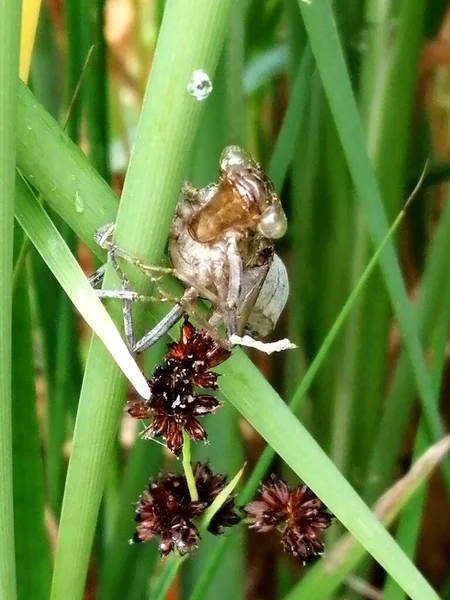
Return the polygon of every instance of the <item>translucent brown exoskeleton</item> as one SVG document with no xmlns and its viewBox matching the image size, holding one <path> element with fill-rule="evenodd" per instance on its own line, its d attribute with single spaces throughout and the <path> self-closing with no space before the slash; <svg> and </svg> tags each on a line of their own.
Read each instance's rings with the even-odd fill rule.
<svg viewBox="0 0 450 600">
<path fill-rule="evenodd" d="M 189 183 L 185 183 L 182 190 L 184 197 L 178 205 L 171 226 L 169 244 L 170 269 L 148 266 L 111 242 L 112 225 L 101 229 L 96 235 L 97 242 L 107 250 L 109 258 L 122 280 L 122 290 L 118 292 L 99 291 L 100 296 L 122 298 L 124 306 L 125 333 L 132 352 L 142 352 L 163 336 L 189 309 L 196 297 L 210 301 L 211 310 L 207 326 L 216 333 L 220 324 L 224 324 L 228 342 L 234 334 L 265 337 L 272 331 L 287 301 L 289 289 L 287 273 L 284 264 L 274 251 L 273 241 L 283 236 L 287 227 L 286 217 L 272 184 L 259 165 L 248 153 L 236 146 L 227 146 L 220 156 L 218 181 L 199 190 Z M 183 283 L 186 289 L 182 297 L 161 321 L 135 344 L 131 314 L 131 301 L 143 299 L 129 289 L 129 284 L 117 263 L 117 255 L 133 263 L 149 276 L 168 270 Z M 92 277 L 93 284 L 101 281 L 101 273 Z"/>
</svg>

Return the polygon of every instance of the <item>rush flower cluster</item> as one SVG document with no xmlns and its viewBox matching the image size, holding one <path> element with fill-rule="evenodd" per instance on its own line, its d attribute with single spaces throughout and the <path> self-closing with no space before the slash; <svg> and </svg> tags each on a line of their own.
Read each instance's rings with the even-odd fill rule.
<svg viewBox="0 0 450 600">
<path fill-rule="evenodd" d="M 214 474 L 208 464 L 199 462 L 193 465 L 193 471 L 199 500 L 193 501 L 190 496 L 186 478 L 182 473 L 161 473 L 157 479 L 150 478 L 148 486 L 141 496 L 136 505 L 135 519 L 138 524 L 133 538 L 133 542 L 143 542 L 154 537 L 158 537 L 160 554 L 164 556 L 175 550 L 179 555 L 183 555 L 197 546 L 200 535 L 194 520 L 202 515 L 225 486 L 227 477 L 220 474 Z M 215 535 L 223 534 L 226 527 L 230 527 L 240 522 L 240 517 L 236 510 L 234 495 L 229 495 L 223 505 L 214 516 L 209 525 L 208 530 Z"/>
<path fill-rule="evenodd" d="M 260 499 L 249 502 L 245 507 L 245 511 L 253 520 L 250 528 L 262 533 L 278 528 L 282 531 L 281 543 L 283 550 L 305 563 L 312 558 L 323 553 L 324 547 L 319 535 L 330 526 L 333 516 L 317 496 L 305 485 L 298 485 L 291 489 L 285 481 L 271 474 L 270 480 L 260 486 Z"/>
<path fill-rule="evenodd" d="M 128 408 L 129 414 L 135 418 L 152 420 L 143 433 L 149 437 L 160 436 L 165 440 L 169 449 L 176 455 L 180 455 L 183 445 L 183 429 L 193 441 L 207 440 L 206 432 L 199 422 L 197 418 L 214 412 L 221 404 L 214 396 L 197 392 L 196 387 L 217 390 L 217 373 L 210 370 L 225 361 L 230 355 L 230 351 L 223 347 L 209 335 L 203 332 L 197 332 L 191 323 L 186 318 L 181 329 L 179 342 L 169 344 L 164 363 L 157 367 L 148 383 L 152 394 L 148 401 L 141 401 L 131 404 Z"/>
<path fill-rule="evenodd" d="M 217 410 L 221 403 L 212 395 L 203 393 L 200 389 L 216 391 L 218 374 L 211 370 L 229 357 L 231 353 L 205 332 L 197 331 L 186 318 L 181 328 L 179 341 L 169 344 L 163 363 L 157 367 L 148 383 L 151 391 L 151 399 L 128 405 L 128 412 L 135 418 L 151 420 L 144 432 L 146 437 L 161 436 L 175 455 L 179 455 L 183 449 L 183 431 L 194 441 L 207 440 L 207 435 L 197 418 Z M 138 543 L 157 537 L 161 556 L 166 556 L 172 551 L 182 556 L 196 548 L 200 539 L 198 524 L 200 518 L 226 486 L 227 476 L 214 473 L 208 463 L 192 463 L 183 461 L 184 473 L 163 472 L 156 478 L 151 477 L 146 488 L 135 505 L 136 528 L 132 541 Z M 285 481 L 272 474 L 268 482 L 261 484 L 259 498 L 248 503 L 244 508 L 250 528 L 262 533 L 275 529 L 281 530 L 281 544 L 284 551 L 291 554 L 304 564 L 310 559 L 323 553 L 324 547 L 320 536 L 330 525 L 333 517 L 318 497 L 304 485 L 299 484 L 291 489 Z M 235 504 L 235 495 L 229 493 L 209 523 L 208 530 L 215 535 L 223 534 L 227 528 L 236 525 L 242 518 Z"/>
</svg>

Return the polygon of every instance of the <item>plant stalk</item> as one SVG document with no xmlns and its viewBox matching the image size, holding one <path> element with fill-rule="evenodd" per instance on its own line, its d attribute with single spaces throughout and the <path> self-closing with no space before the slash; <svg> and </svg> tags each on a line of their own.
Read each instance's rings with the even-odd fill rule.
<svg viewBox="0 0 450 600">
<path fill-rule="evenodd" d="M 10 600 L 16 599 L 16 581 L 14 529 L 12 444 L 12 409 L 11 402 L 12 394 L 11 373 L 12 351 L 12 285 L 13 263 L 13 241 L 16 129 L 16 106 L 17 80 L 19 65 L 19 52 L 21 3 L 14 0 L 3 0 L 0 5 L 0 145 L 0 335 L 0 519 L 0 597 Z"/>
</svg>

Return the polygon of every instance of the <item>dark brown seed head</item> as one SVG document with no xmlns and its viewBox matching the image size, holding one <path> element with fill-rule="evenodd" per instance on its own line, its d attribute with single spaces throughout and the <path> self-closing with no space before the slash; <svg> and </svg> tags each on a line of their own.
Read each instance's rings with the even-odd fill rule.
<svg viewBox="0 0 450 600">
<path fill-rule="evenodd" d="M 165 556 L 175 550 L 181 555 L 185 554 L 197 546 L 200 537 L 194 520 L 199 517 L 218 495 L 226 484 L 226 476 L 213 473 L 208 464 L 197 463 L 192 466 L 199 497 L 198 501 L 192 502 L 184 473 L 161 473 L 157 479 L 150 478 L 148 486 L 136 504 L 135 511 L 135 520 L 138 524 L 133 538 L 133 542 L 143 542 L 155 537 L 159 537 L 159 548 L 161 555 Z M 211 521 L 208 528 L 210 532 L 216 535 L 224 533 L 225 527 L 233 526 L 241 520 L 235 510 L 234 496 L 230 495 Z"/>
<path fill-rule="evenodd" d="M 286 482 L 272 474 L 268 482 L 261 484 L 260 489 L 260 499 L 249 502 L 245 507 L 245 511 L 255 519 L 250 527 L 259 532 L 266 532 L 284 523 L 287 519 L 287 508 L 290 496 L 290 489 Z"/>
<path fill-rule="evenodd" d="M 164 363 L 156 368 L 149 382 L 151 397 L 149 401 L 136 403 L 128 407 L 129 413 L 136 418 L 149 418 L 153 420 L 144 432 L 149 436 L 160 436 L 166 440 L 168 448 L 177 455 L 182 451 L 182 434 L 183 428 L 194 441 L 207 440 L 207 435 L 197 418 L 209 413 L 213 413 L 221 405 L 217 399 L 207 394 L 200 394 L 195 391 L 196 386 L 212 389 L 217 389 L 217 374 L 209 370 L 229 358 L 230 352 L 222 347 L 206 333 L 198 332 L 186 319 L 181 329 L 179 342 L 170 344 Z"/>
<path fill-rule="evenodd" d="M 179 554 L 183 555 L 193 548 L 197 546 L 199 535 L 193 519 L 201 514 L 206 507 L 206 503 L 200 501 L 192 502 L 190 498 L 186 481 L 183 475 L 175 473 L 163 473 L 156 480 L 151 478 L 147 488 L 141 496 L 136 505 L 135 519 L 138 523 L 133 539 L 134 542 L 143 542 L 156 536 L 160 538 L 159 548 L 161 555 L 165 556 L 173 550 L 177 550 Z"/>
<path fill-rule="evenodd" d="M 223 347 L 216 341 L 206 333 L 196 331 L 192 324 L 186 318 L 180 332 L 180 341 L 169 344 L 169 349 L 166 355 L 167 360 L 173 360 L 183 365 L 186 374 L 194 385 L 211 389 L 217 389 L 217 374 L 208 370 L 222 363 L 230 356 L 231 352 Z"/>
<path fill-rule="evenodd" d="M 314 556 L 322 554 L 324 549 L 320 536 L 321 532 L 330 526 L 332 518 L 326 507 L 316 495 L 306 485 L 298 485 L 291 490 L 286 482 L 271 474 L 270 481 L 261 485 L 260 492 L 260 499 L 249 502 L 244 509 L 254 520 L 250 527 L 259 532 L 266 532 L 276 527 L 282 529 L 283 533 L 281 542 L 284 551 L 290 553 L 304 563 Z"/>
</svg>

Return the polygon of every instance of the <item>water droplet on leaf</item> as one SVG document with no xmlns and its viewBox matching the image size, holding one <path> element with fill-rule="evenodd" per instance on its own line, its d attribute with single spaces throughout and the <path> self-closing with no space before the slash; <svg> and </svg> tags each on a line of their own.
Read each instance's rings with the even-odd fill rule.
<svg viewBox="0 0 450 600">
<path fill-rule="evenodd" d="M 212 83 L 207 73 L 200 69 L 194 71 L 187 85 L 187 90 L 189 94 L 199 101 L 203 101 L 209 96 L 213 89 Z"/>
</svg>

